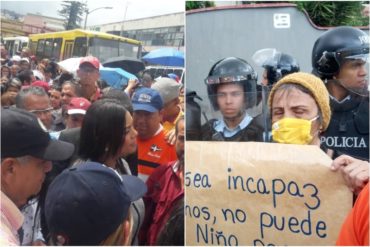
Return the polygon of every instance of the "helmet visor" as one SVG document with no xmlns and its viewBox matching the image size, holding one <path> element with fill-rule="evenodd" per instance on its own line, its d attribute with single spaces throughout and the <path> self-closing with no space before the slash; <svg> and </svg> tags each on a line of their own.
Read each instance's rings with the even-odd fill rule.
<svg viewBox="0 0 370 247">
<path fill-rule="evenodd" d="M 205 83 L 208 85 L 219 84 L 226 83 L 239 82 L 249 80 L 256 80 L 257 78 L 256 72 L 252 74 L 244 75 L 237 75 L 219 76 L 210 76 L 205 79 Z"/>
<path fill-rule="evenodd" d="M 255 52 L 252 57 L 253 60 L 258 66 L 263 67 L 267 66 L 276 67 L 281 53 L 279 52 L 274 48 L 264 48 L 266 49 L 261 49 Z"/>
<path fill-rule="evenodd" d="M 355 60 L 359 59 L 365 62 L 368 62 L 369 60 L 369 47 L 364 47 L 362 48 L 354 49 L 343 51 L 336 52 L 336 56 L 335 56 L 340 65 L 344 63 L 345 61 L 350 60 Z"/>
</svg>

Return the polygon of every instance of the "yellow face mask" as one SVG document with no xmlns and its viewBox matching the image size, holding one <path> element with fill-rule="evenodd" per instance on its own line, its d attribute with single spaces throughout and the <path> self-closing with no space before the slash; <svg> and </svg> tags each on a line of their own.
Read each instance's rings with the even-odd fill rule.
<svg viewBox="0 0 370 247">
<path fill-rule="evenodd" d="M 272 137 L 275 142 L 289 144 L 310 144 L 313 138 L 311 134 L 311 125 L 314 120 L 318 119 L 318 116 L 310 120 L 301 119 L 293 118 L 284 118 L 276 122 L 272 126 Z"/>
</svg>

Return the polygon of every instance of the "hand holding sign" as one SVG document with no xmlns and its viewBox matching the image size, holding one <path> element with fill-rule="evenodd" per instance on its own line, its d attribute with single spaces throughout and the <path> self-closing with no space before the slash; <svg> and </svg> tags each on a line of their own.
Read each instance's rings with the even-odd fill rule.
<svg viewBox="0 0 370 247">
<path fill-rule="evenodd" d="M 186 146 L 186 159 L 187 163 L 185 180 L 187 200 L 185 209 L 186 217 L 186 245 L 266 245 L 270 244 L 281 245 L 333 245 L 338 235 L 340 227 L 352 203 L 352 196 L 340 174 L 331 172 L 329 168 L 332 161 L 316 146 L 293 145 L 265 143 L 229 143 L 207 142 L 189 142 Z"/>
</svg>

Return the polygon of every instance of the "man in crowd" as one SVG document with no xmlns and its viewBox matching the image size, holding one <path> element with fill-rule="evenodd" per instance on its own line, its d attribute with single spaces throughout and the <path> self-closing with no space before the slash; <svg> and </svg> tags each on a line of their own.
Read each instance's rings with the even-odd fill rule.
<svg viewBox="0 0 370 247">
<path fill-rule="evenodd" d="M 95 57 L 91 56 L 87 56 L 87 57 L 82 58 L 80 62 L 79 68 L 77 71 L 77 75 L 79 78 L 79 82 L 81 86 L 82 92 L 82 96 L 89 100 L 92 103 L 97 100 L 101 97 L 101 93 L 99 88 L 97 82 L 100 76 L 99 70 L 100 64 L 99 60 Z"/>
<path fill-rule="evenodd" d="M 31 68 L 30 59 L 25 57 L 21 58 L 21 59 L 19 63 L 19 67 L 20 65 L 21 70 L 31 70 Z"/>
<path fill-rule="evenodd" d="M 142 77 L 141 83 L 143 87 L 145 87 L 149 88 L 153 85 L 154 81 L 152 76 L 149 71 L 144 71 Z"/>
<path fill-rule="evenodd" d="M 148 177 L 156 167 L 166 164 L 177 159 L 176 156 L 175 148 L 166 142 L 163 128 L 161 124 L 161 111 L 163 107 L 163 101 L 159 93 L 153 89 L 143 87 L 135 91 L 135 92 L 132 98 L 132 102 L 134 111 L 133 116 L 133 121 L 134 127 L 138 133 L 137 141 L 138 145 L 138 169 L 139 177 L 146 181 Z"/>
<path fill-rule="evenodd" d="M 42 87 L 34 86 L 29 86 L 31 87 L 21 89 L 16 97 L 16 107 L 19 108 L 24 109 L 34 114 L 39 117 L 42 122 L 48 131 L 52 129 L 52 116 L 51 112 L 53 109 L 51 106 L 49 96 Z"/>
<path fill-rule="evenodd" d="M 74 96 L 67 107 L 67 111 L 66 118 L 65 123 L 66 121 L 66 128 L 70 129 L 71 128 L 78 128 L 82 126 L 83 120 L 86 113 L 91 104 L 88 100 L 82 97 L 75 97 Z"/>
<path fill-rule="evenodd" d="M 13 245 L 19 245 L 21 234 L 18 236 L 18 231 L 23 223 L 24 219 L 19 209 L 26 204 L 30 198 L 38 194 L 41 188 L 46 173 L 51 170 L 51 160 L 63 160 L 69 158 L 72 154 L 74 149 L 73 145 L 64 142 L 51 140 L 45 128 L 36 116 L 24 110 L 15 108 L 9 109 L 1 109 L 1 142 L 7 145 L 1 145 L 1 214 L 0 243 L 2 246 Z"/>
<path fill-rule="evenodd" d="M 141 230 L 140 236 L 142 244 L 147 245 L 156 245 L 156 241 L 159 233 L 163 228 L 168 219 L 171 212 L 178 201 L 184 197 L 184 138 L 184 117 L 181 117 L 177 122 L 175 128 L 176 141 L 175 144 L 178 160 L 165 166 L 161 166 L 155 169 L 146 182 L 148 189 L 148 191 L 144 198 L 146 208 L 145 213 L 146 213 L 142 229 Z M 161 201 L 167 202 L 162 204 Z"/>
<path fill-rule="evenodd" d="M 184 114 L 181 109 L 179 105 L 179 93 L 181 84 L 177 83 L 175 80 L 168 78 L 163 77 L 156 80 L 156 81 L 152 86 L 153 89 L 157 90 L 160 94 L 164 102 L 164 106 L 162 110 L 162 116 L 163 114 L 162 123 L 165 134 L 174 129 L 175 124 L 180 117 Z"/>
<path fill-rule="evenodd" d="M 47 194 L 45 211 L 46 215 L 46 220 L 50 229 L 51 241 L 53 245 L 90 245 L 94 246 L 101 245 L 105 246 L 118 245 L 129 245 L 131 242 L 131 217 L 129 209 L 131 204 L 142 197 L 145 193 L 147 189 L 144 183 L 136 177 L 128 175 L 121 176 L 114 170 L 102 164 L 91 162 L 82 163 L 76 168 L 69 168 L 59 175 L 52 183 Z"/>
<path fill-rule="evenodd" d="M 68 105 L 73 97 L 82 97 L 81 86 L 81 85 L 69 80 L 67 81 L 65 81 L 62 85 L 62 94 L 61 92 L 62 105 Z"/>
<path fill-rule="evenodd" d="M 313 73 L 321 78 L 325 83 L 330 95 L 330 102 L 332 110 L 331 122 L 321 138 L 321 144 L 334 151 L 333 159 L 342 154 L 346 154 L 359 159 L 365 160 L 369 161 L 369 106 L 367 68 L 368 68 L 369 46 L 369 35 L 357 28 L 347 27 L 336 27 L 322 34 L 315 43 L 312 52 L 312 59 Z"/>
</svg>

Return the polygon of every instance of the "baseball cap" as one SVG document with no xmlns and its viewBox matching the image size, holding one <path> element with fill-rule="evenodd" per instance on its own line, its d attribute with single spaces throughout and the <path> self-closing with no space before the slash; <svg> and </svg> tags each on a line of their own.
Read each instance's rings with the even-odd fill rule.
<svg viewBox="0 0 370 247">
<path fill-rule="evenodd" d="M 99 60 L 95 57 L 91 56 L 86 56 L 88 57 L 83 57 L 80 61 L 79 67 L 81 67 L 82 64 L 87 63 L 91 64 L 94 67 L 99 70 L 100 64 Z"/>
<path fill-rule="evenodd" d="M 74 114 L 83 114 L 85 115 L 87 110 L 90 106 L 91 105 L 90 101 L 82 97 L 73 97 L 67 107 L 67 112 L 69 115 Z"/>
<path fill-rule="evenodd" d="M 151 112 L 156 112 L 160 111 L 163 107 L 163 101 L 161 96 L 158 91 L 154 90 L 154 89 L 142 87 L 142 88 L 137 89 L 134 93 L 132 97 L 132 103 L 134 112 L 135 111 L 141 110 Z"/>
<path fill-rule="evenodd" d="M 41 71 L 37 70 L 32 70 L 33 74 L 37 80 L 41 81 L 45 81 L 45 78 Z"/>
<path fill-rule="evenodd" d="M 120 176 L 116 171 L 102 164 L 94 162 L 84 162 L 75 167 L 64 170 L 51 184 L 48 190 L 45 203 L 45 211 L 46 221 L 52 236 L 61 235 L 65 237 L 68 245 L 98 245 L 117 229 L 120 224 L 126 219 L 131 203 L 139 199 L 146 194 L 147 188 L 144 182 L 135 176 L 125 175 Z"/>
<path fill-rule="evenodd" d="M 155 80 L 157 81 L 150 87 L 153 89 L 157 90 L 160 94 L 165 104 L 174 99 L 179 97 L 180 85 L 181 87 L 181 85 L 171 78 L 162 77 Z"/>
<path fill-rule="evenodd" d="M 46 91 L 44 92 L 48 92 L 50 89 L 50 87 L 48 83 L 47 82 L 40 80 L 38 80 L 33 82 L 32 81 L 31 86 L 36 86 L 41 87 Z"/>
<path fill-rule="evenodd" d="M 14 157 L 19 157 L 27 155 L 33 156 L 41 159 L 55 161 L 68 159 L 73 153 L 74 149 L 74 145 L 66 142 L 55 140 L 51 140 L 49 134 L 39 118 L 38 118 L 33 114 L 21 109 L 12 107 L 10 108 L 5 108 L 1 109 L 1 158 Z"/>
<path fill-rule="evenodd" d="M 167 76 L 172 79 L 173 79 L 177 82 L 181 81 L 180 80 L 179 76 L 174 73 L 169 73 Z"/>
</svg>

